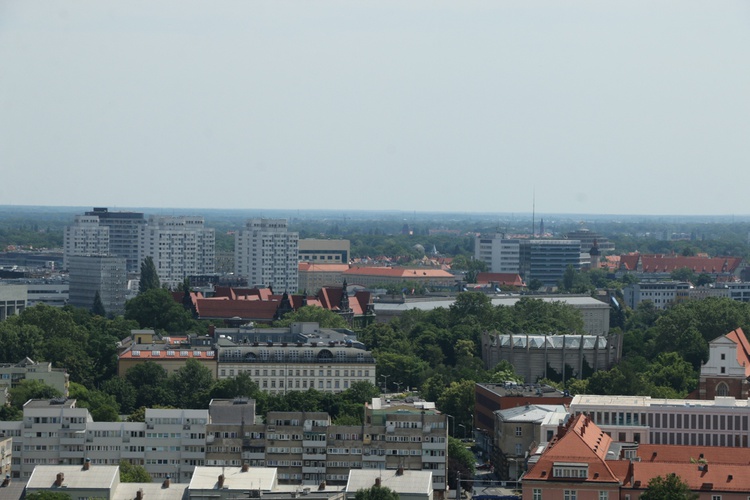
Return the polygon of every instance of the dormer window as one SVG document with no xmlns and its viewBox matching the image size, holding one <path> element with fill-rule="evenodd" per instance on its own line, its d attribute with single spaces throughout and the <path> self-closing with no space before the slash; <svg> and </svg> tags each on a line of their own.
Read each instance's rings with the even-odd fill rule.
<svg viewBox="0 0 750 500">
<path fill-rule="evenodd" d="M 553 477 L 558 478 L 577 478 L 586 479 L 588 476 L 588 464 L 584 463 L 558 462 L 553 463 Z"/>
</svg>

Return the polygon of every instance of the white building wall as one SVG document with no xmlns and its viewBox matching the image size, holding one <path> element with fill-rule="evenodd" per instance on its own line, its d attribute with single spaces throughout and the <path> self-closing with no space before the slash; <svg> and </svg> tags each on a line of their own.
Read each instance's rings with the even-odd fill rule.
<svg viewBox="0 0 750 500">
<path fill-rule="evenodd" d="M 109 228 L 99 224 L 99 218 L 96 216 L 78 215 L 75 217 L 74 224 L 65 228 L 64 233 L 64 242 L 63 265 L 64 269 L 68 269 L 69 260 L 71 256 L 82 255 L 105 255 L 109 254 Z"/>
<path fill-rule="evenodd" d="M 286 219 L 249 219 L 244 229 L 236 233 L 235 240 L 235 271 L 238 275 L 248 278 L 248 286 L 271 286 L 276 293 L 285 292 L 296 293 L 298 289 L 298 247 L 299 235 L 295 232 L 289 232 Z"/>
</svg>

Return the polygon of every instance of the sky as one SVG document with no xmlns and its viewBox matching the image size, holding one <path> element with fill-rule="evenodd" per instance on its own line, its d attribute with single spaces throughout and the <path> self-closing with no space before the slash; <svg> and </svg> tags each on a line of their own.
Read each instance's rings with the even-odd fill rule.
<svg viewBox="0 0 750 500">
<path fill-rule="evenodd" d="M 750 214 L 746 192 L 750 182 L 750 2 L 743 1 L 502 1 L 146 0 L 109 1 L 91 0 L 0 0 L 0 205 L 280 209 L 337 209 L 507 213 L 536 211 L 542 213 L 695 215 Z"/>
</svg>

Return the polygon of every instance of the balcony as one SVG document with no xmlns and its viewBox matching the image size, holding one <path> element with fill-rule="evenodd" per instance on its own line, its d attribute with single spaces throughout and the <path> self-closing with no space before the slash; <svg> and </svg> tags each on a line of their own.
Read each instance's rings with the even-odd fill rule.
<svg viewBox="0 0 750 500">
<path fill-rule="evenodd" d="M 324 452 L 322 453 L 314 453 L 316 454 L 308 453 L 303 453 L 302 455 L 302 459 L 305 460 L 315 460 L 319 461 L 322 460 L 326 460 L 326 453 Z"/>
<path fill-rule="evenodd" d="M 323 467 L 312 467 L 308 466 L 308 467 L 303 466 L 302 469 L 302 473 L 305 474 L 325 474 L 327 468 Z"/>
</svg>

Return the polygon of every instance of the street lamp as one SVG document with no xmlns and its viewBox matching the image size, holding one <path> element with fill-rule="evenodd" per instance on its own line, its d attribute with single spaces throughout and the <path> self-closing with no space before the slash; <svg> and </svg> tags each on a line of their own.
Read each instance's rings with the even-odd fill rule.
<svg viewBox="0 0 750 500">
<path fill-rule="evenodd" d="M 398 382 L 394 382 L 394 383 L 397 387 L 397 392 L 401 393 L 400 392 L 400 387 L 403 383 Z"/>
<path fill-rule="evenodd" d="M 454 438 L 455 436 L 455 420 L 454 416 L 448 414 L 444 414 L 449 418 L 452 419 L 452 432 L 451 434 Z"/>
<path fill-rule="evenodd" d="M 384 388 L 384 393 L 387 392 L 387 379 L 390 375 L 381 374 L 380 376 L 384 378 L 385 379 Z"/>
<path fill-rule="evenodd" d="M 463 429 L 463 437 L 466 438 L 466 426 L 463 424 L 459 424 L 459 427 Z"/>
</svg>

